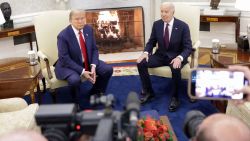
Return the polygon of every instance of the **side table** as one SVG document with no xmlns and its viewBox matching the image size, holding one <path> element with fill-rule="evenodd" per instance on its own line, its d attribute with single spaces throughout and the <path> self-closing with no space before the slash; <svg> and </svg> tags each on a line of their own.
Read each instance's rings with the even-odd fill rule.
<svg viewBox="0 0 250 141">
<path fill-rule="evenodd" d="M 14 27 L 13 28 L 1 29 L 0 30 L 0 38 L 11 37 L 27 34 L 29 34 L 29 40 L 30 46 L 30 50 L 33 50 L 32 37 L 32 33 L 36 32 L 35 31 L 34 25 L 28 24 L 14 24 Z"/>
<path fill-rule="evenodd" d="M 213 22 L 231 22 L 235 23 L 235 40 L 237 43 L 237 38 L 239 37 L 240 29 L 240 15 L 235 16 L 225 15 L 206 15 L 202 14 L 204 15 L 200 15 L 200 22 L 210 22 L 208 23 Z"/>
<path fill-rule="evenodd" d="M 0 98 L 22 97 L 23 97 L 28 90 L 29 90 L 32 103 L 36 102 L 35 101 L 35 97 L 34 88 L 38 86 L 38 91 L 40 90 L 39 85 L 38 85 L 39 81 L 38 77 L 41 72 L 40 66 L 39 64 L 32 66 L 30 66 L 30 65 L 27 61 L 28 58 L 22 57 L 16 57 L 12 58 L 0 59 Z"/>
<path fill-rule="evenodd" d="M 250 56 L 249 52 L 243 51 L 238 49 L 228 48 L 224 48 L 220 49 L 220 54 L 214 54 L 210 53 L 210 57 L 211 65 L 212 68 L 226 68 L 230 65 L 242 65 L 250 67 Z M 226 112 L 227 102 L 228 101 L 212 101 L 213 104 L 217 107 L 219 111 L 224 113 Z"/>
<path fill-rule="evenodd" d="M 171 124 L 167 116 L 160 116 L 160 118 L 164 124 L 167 124 L 170 129 L 173 133 L 173 141 L 178 141 L 178 140 L 175 134 Z"/>
</svg>

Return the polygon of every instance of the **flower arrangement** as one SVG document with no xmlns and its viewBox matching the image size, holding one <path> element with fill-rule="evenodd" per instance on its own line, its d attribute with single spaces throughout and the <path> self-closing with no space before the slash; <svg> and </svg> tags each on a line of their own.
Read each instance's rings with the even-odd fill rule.
<svg viewBox="0 0 250 141">
<path fill-rule="evenodd" d="M 138 132 L 138 141 L 173 141 L 173 134 L 170 130 L 166 124 L 164 124 L 162 120 L 156 120 L 152 118 L 149 116 L 146 117 L 142 119 L 138 120 L 137 124 Z"/>
</svg>

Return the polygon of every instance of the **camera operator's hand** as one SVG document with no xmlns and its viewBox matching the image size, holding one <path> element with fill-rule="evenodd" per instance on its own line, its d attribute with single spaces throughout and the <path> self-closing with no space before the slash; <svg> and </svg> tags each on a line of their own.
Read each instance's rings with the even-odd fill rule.
<svg viewBox="0 0 250 141">
<path fill-rule="evenodd" d="M 242 71 L 244 73 L 244 77 L 250 82 L 250 69 L 248 67 L 244 66 L 232 65 L 234 66 L 229 66 L 229 70 L 236 71 Z M 239 90 L 237 90 L 237 93 L 242 92 L 245 94 L 246 94 L 246 98 L 244 100 L 238 101 L 240 100 L 235 100 L 236 105 L 237 104 L 242 103 L 246 101 L 250 101 L 250 86 L 248 86 L 250 85 L 246 86 Z"/>
</svg>

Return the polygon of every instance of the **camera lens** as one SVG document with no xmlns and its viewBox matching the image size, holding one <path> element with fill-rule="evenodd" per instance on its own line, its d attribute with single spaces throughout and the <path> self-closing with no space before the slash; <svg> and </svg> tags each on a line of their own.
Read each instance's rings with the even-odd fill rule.
<svg viewBox="0 0 250 141">
<path fill-rule="evenodd" d="M 43 133 L 43 134 L 48 140 L 49 141 L 69 141 L 68 137 L 66 136 L 64 132 L 58 129 L 52 128 L 48 129 L 46 129 Z"/>
<path fill-rule="evenodd" d="M 206 117 L 202 112 L 194 110 L 190 111 L 186 114 L 186 116 L 184 122 L 184 129 L 183 127 L 184 132 L 188 138 L 191 138 L 195 136 L 196 134 L 197 129 L 200 124 L 205 118 Z"/>
</svg>

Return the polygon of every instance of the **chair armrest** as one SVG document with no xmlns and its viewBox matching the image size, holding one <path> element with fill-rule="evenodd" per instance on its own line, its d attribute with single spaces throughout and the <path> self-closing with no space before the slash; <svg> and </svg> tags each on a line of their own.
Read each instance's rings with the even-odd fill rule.
<svg viewBox="0 0 250 141">
<path fill-rule="evenodd" d="M 198 61 L 198 49 L 199 47 L 201 42 L 199 40 L 195 42 L 192 48 L 191 59 L 190 67 L 193 68 L 197 66 L 198 64 L 199 63 L 194 61 Z"/>
<path fill-rule="evenodd" d="M 39 128 L 36 123 L 35 118 L 35 116 L 34 116 L 37 111 L 39 107 L 40 106 L 36 103 L 32 104 L 31 104 L 25 108 L 21 109 L 22 110 L 14 111 L 10 112 L 0 113 L 0 126 L 1 124 L 0 132 L 0 136 L 8 133 L 13 132 L 16 130 L 34 130 L 39 132 Z"/>
<path fill-rule="evenodd" d="M 29 106 L 28 105 L 24 99 L 20 98 L 8 98 L 4 99 L 0 99 L 0 113 L 9 112 L 17 111 L 25 108 Z"/>
<path fill-rule="evenodd" d="M 43 52 L 39 51 L 38 51 L 37 55 L 44 61 L 45 61 L 47 71 L 48 75 L 48 78 L 51 79 L 53 78 L 52 72 L 51 71 L 49 62 L 48 58 Z"/>
<path fill-rule="evenodd" d="M 201 43 L 199 40 L 195 42 L 193 46 L 193 48 L 197 49 L 200 45 Z"/>
</svg>

